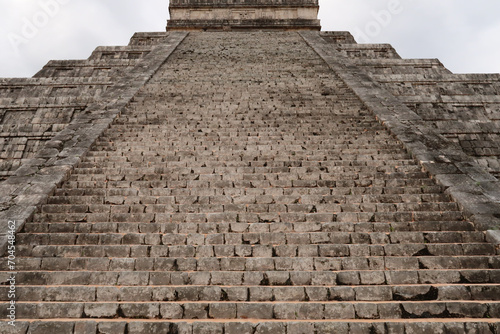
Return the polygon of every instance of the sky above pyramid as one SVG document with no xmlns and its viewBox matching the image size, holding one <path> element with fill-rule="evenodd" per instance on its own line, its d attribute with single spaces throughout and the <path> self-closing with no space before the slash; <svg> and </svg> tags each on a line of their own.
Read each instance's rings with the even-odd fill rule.
<svg viewBox="0 0 500 334">
<path fill-rule="evenodd" d="M 458 73 L 481 72 L 479 73 L 500 72 L 500 22 L 498 18 L 500 7 L 498 0 L 390 0 L 320 0 L 320 16 L 323 31 L 348 30 L 362 43 L 391 43 L 404 58 L 438 58 L 452 71 Z M 168 0 L 0 0 L 0 77 L 12 77 L 33 76 L 49 59 L 86 59 L 98 45 L 126 45 L 135 31 L 164 31 L 168 12 Z"/>
</svg>

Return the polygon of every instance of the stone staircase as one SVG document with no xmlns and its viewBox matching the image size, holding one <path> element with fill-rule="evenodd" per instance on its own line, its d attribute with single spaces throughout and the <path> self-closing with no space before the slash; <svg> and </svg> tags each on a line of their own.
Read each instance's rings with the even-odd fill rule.
<svg viewBox="0 0 500 334">
<path fill-rule="evenodd" d="M 325 333 L 496 333 L 500 332 L 500 262 L 495 245 L 486 242 L 484 231 L 477 231 L 460 210 L 402 146 L 296 32 L 213 32 L 190 34 L 85 157 L 66 182 L 48 200 L 17 237 L 17 328 L 1 322 L 2 333 L 239 333 L 272 334 Z M 8 286 L 3 284 L 1 294 L 5 306 Z M 6 307 L 2 306 L 2 319 L 6 319 Z"/>
</svg>

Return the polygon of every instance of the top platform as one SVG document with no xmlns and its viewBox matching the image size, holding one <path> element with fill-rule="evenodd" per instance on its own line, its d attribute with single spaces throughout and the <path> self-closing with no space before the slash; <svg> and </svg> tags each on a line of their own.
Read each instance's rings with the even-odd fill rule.
<svg viewBox="0 0 500 334">
<path fill-rule="evenodd" d="M 181 30 L 280 30 L 321 30 L 320 22 L 317 17 L 319 9 L 318 0 L 171 0 L 169 8 L 170 16 L 166 29 L 170 31 Z"/>
</svg>

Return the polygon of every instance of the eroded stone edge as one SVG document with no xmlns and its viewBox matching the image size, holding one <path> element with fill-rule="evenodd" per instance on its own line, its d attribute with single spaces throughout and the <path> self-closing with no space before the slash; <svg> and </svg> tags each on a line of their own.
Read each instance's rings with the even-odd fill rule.
<svg viewBox="0 0 500 334">
<path fill-rule="evenodd" d="M 183 32 L 171 32 L 164 42 L 154 47 L 151 52 L 107 90 L 98 101 L 91 103 L 81 115 L 74 120 L 64 129 L 47 142 L 41 150 L 32 158 L 19 167 L 15 174 L 4 181 L 0 185 L 0 255 L 4 254 L 7 245 L 8 221 L 16 221 L 16 233 L 21 231 L 25 223 L 31 220 L 38 207 L 46 202 L 48 197 L 55 191 L 56 187 L 66 180 L 73 169 L 86 154 L 97 140 L 129 103 L 136 94 L 154 75 L 189 33 Z"/>
<path fill-rule="evenodd" d="M 438 184 L 447 187 L 446 193 L 450 195 L 458 204 L 468 220 L 474 223 L 478 230 L 492 230 L 500 228 L 500 181 L 481 167 L 457 145 L 426 126 L 422 118 L 386 90 L 353 62 L 336 51 L 334 46 L 322 39 L 318 32 L 299 32 L 303 39 L 354 92 L 375 115 L 378 121 L 386 127 L 405 147 Z M 490 242 L 500 244 L 500 234 L 498 239 L 489 238 Z"/>
</svg>

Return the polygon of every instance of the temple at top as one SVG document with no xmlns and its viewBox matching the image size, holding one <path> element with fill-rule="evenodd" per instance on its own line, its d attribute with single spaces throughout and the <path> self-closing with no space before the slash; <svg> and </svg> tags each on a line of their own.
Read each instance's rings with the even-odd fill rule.
<svg viewBox="0 0 500 334">
<path fill-rule="evenodd" d="M 319 9 L 318 0 L 171 0 L 169 9 L 170 13 L 170 19 L 167 25 L 167 30 L 246 30 L 250 29 L 269 30 L 321 30 L 320 22 L 317 17 Z"/>
</svg>

